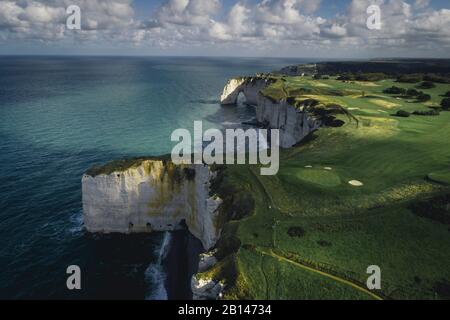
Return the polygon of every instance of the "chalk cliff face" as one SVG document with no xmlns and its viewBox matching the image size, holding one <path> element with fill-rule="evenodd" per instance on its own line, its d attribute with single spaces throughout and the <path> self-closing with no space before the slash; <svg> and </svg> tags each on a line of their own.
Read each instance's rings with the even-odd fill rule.
<svg viewBox="0 0 450 320">
<path fill-rule="evenodd" d="M 262 77 L 255 76 L 257 77 L 249 77 L 235 78 L 230 80 L 225 87 L 221 96 L 220 100 L 222 105 L 232 105 L 237 103 L 238 96 L 242 92 L 244 95 L 247 104 L 256 106 L 258 103 L 258 96 L 261 90 L 271 83 L 271 79 Z"/>
<path fill-rule="evenodd" d="M 238 96 L 241 92 L 244 94 L 247 103 L 256 106 L 256 117 L 258 122 L 271 129 L 280 129 L 280 146 L 283 148 L 289 148 L 298 143 L 311 133 L 316 130 L 321 126 L 321 122 L 307 112 L 290 105 L 286 100 L 275 101 L 265 96 L 260 92 L 274 81 L 269 78 L 265 77 L 244 77 L 229 80 L 224 89 L 221 99 L 221 105 L 228 105 L 236 104 Z"/>
<path fill-rule="evenodd" d="M 312 115 L 305 111 L 300 110 L 290 104 L 285 100 L 275 102 L 268 98 L 260 94 L 258 98 L 258 104 L 256 110 L 256 117 L 258 122 L 264 124 L 271 129 L 280 129 L 280 146 L 283 148 L 289 148 L 301 141 L 312 132 L 318 129 L 321 125 L 321 121 L 317 119 Z"/>
<path fill-rule="evenodd" d="M 203 242 L 203 247 L 207 250 L 214 246 L 221 233 L 215 223 L 218 213 L 218 208 L 221 202 L 219 198 L 209 197 L 210 180 L 215 176 L 206 165 L 183 165 L 177 166 L 168 161 L 146 160 L 137 165 L 123 171 L 91 176 L 87 174 L 82 177 L 84 223 L 89 232 L 114 233 L 134 233 L 158 231 L 172 231 L 182 228 L 185 223 L 192 234 Z"/>
</svg>

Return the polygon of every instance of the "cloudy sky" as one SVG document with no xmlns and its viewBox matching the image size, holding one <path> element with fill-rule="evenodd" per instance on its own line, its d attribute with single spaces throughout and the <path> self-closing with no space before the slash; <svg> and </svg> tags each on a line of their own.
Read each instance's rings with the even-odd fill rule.
<svg viewBox="0 0 450 320">
<path fill-rule="evenodd" d="M 297 57 L 350 58 L 385 57 L 450 57 L 450 0 L 190 0 L 0 0 L 0 54 L 21 54 L 170 55 Z M 81 10 L 81 30 L 69 30 L 66 26 L 67 15 L 65 9 L 71 5 L 78 5 Z M 367 8 L 373 4 L 378 5 L 381 11 L 381 30 L 372 30 L 367 27 Z"/>
</svg>

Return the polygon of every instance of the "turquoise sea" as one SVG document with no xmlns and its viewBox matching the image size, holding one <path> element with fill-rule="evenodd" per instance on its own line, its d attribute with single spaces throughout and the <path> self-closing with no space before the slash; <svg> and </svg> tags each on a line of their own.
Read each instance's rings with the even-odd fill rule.
<svg viewBox="0 0 450 320">
<path fill-rule="evenodd" d="M 206 127 L 220 128 L 237 126 L 253 118 L 254 110 L 249 106 L 220 107 L 218 98 L 228 78 L 276 70 L 287 65 L 306 62 L 299 59 L 202 58 L 110 57 L 10 57 L 2 56 L 0 62 L 0 299 L 66 299 L 71 298 L 94 299 L 114 298 L 133 299 L 164 299 L 164 276 L 158 266 L 169 239 L 168 234 L 135 235 L 131 236 L 111 235 L 107 236 L 89 235 L 83 230 L 81 198 L 81 176 L 90 166 L 120 158 L 147 155 L 158 155 L 170 152 L 174 144 L 170 140 L 170 135 L 175 128 L 192 129 L 194 120 L 203 120 Z M 66 289 L 66 268 L 70 265 L 79 265 L 82 272 L 82 290 L 73 292 Z"/>
</svg>

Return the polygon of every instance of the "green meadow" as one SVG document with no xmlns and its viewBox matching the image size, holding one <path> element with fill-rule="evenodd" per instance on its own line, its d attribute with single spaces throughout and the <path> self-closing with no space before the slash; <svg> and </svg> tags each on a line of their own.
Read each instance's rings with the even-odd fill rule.
<svg viewBox="0 0 450 320">
<path fill-rule="evenodd" d="M 402 110 L 412 113 L 438 107 L 444 93 L 450 90 L 449 85 L 438 84 L 432 89 L 418 89 L 431 96 L 431 101 L 420 103 L 413 98 L 394 96 L 382 92 L 388 87 L 415 88 L 417 84 L 396 83 L 392 79 L 373 82 L 343 82 L 335 79 L 317 80 L 307 77 L 285 77 L 264 90 L 264 94 L 277 99 L 294 95 L 296 100 L 314 99 L 323 104 L 339 104 L 352 114 L 356 119 L 341 115 L 337 116 L 347 124 L 339 128 L 321 128 L 307 141 L 296 147 L 282 151 L 279 174 L 275 176 L 260 176 L 257 166 L 227 166 L 226 180 L 243 193 L 251 194 L 255 202 L 252 214 L 238 221 L 231 221 L 224 231 L 224 238 L 238 239 L 240 247 L 226 263 L 236 271 L 227 281 L 229 285 L 225 296 L 230 299 L 246 298 L 273 299 L 450 299 L 450 225 L 414 214 L 410 209 L 411 204 L 450 192 L 450 111 L 443 111 L 437 116 L 412 115 L 404 118 L 396 116 L 397 111 Z M 367 268 L 377 264 L 381 269 L 382 289 L 377 291 L 369 291 L 366 286 Z M 217 270 L 216 278 L 225 277 L 223 270 Z"/>
</svg>

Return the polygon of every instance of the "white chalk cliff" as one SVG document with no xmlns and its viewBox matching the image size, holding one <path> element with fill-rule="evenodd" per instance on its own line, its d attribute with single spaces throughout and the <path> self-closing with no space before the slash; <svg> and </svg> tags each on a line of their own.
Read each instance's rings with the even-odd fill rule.
<svg viewBox="0 0 450 320">
<path fill-rule="evenodd" d="M 270 129 L 279 129 L 280 135 L 280 146 L 283 148 L 290 148 L 298 143 L 311 133 L 316 130 L 321 126 L 321 121 L 306 111 L 302 111 L 291 105 L 284 99 L 280 101 L 274 102 L 270 99 L 260 94 L 256 111 L 256 117 L 258 122 L 264 124 Z"/>
<path fill-rule="evenodd" d="M 236 104 L 239 94 L 243 93 L 247 103 L 256 106 L 256 117 L 258 122 L 269 129 L 280 129 L 280 146 L 283 148 L 290 148 L 301 141 L 312 132 L 316 130 L 321 126 L 321 122 L 305 110 L 289 104 L 286 99 L 275 101 L 263 95 L 261 91 L 273 82 L 270 79 L 258 77 L 237 78 L 229 80 L 223 91 L 220 101 L 222 105 L 229 105 Z"/>
<path fill-rule="evenodd" d="M 218 208 L 221 203 L 221 199 L 209 196 L 210 188 L 210 182 L 214 175 L 206 165 L 185 165 L 177 166 L 168 161 L 152 160 L 145 160 L 137 165 L 123 171 L 119 171 L 108 174 L 101 174 L 93 176 L 85 174 L 82 179 L 83 209 L 85 226 L 89 232 L 112 233 L 134 233 L 158 231 L 172 231 L 182 228 L 185 222 L 190 232 L 201 241 L 206 251 L 214 246 L 220 235 L 220 231 L 216 223 Z"/>
<path fill-rule="evenodd" d="M 225 87 L 221 96 L 220 101 L 222 105 L 235 105 L 237 102 L 239 94 L 243 93 L 247 104 L 256 106 L 258 103 L 258 97 L 261 90 L 271 83 L 270 79 L 262 77 L 243 77 L 241 78 L 235 78 L 230 80 Z"/>
</svg>

